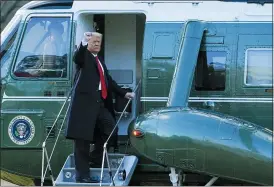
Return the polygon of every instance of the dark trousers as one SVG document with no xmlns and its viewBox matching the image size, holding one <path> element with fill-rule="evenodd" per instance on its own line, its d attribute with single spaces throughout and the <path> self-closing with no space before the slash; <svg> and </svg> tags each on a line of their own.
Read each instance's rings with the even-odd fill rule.
<svg viewBox="0 0 274 187">
<path fill-rule="evenodd" d="M 97 119 L 96 126 L 94 132 L 95 148 L 96 149 L 91 152 L 91 156 L 90 153 L 90 145 L 92 142 L 84 140 L 74 140 L 74 156 L 75 160 L 76 176 L 76 180 L 78 180 L 82 178 L 87 178 L 91 175 L 89 175 L 89 170 L 90 166 L 89 163 L 90 161 L 96 165 L 96 167 L 101 167 L 102 162 L 103 150 L 103 146 L 113 129 L 115 125 L 115 121 L 113 117 L 109 111 L 102 105 L 98 114 Z"/>
</svg>

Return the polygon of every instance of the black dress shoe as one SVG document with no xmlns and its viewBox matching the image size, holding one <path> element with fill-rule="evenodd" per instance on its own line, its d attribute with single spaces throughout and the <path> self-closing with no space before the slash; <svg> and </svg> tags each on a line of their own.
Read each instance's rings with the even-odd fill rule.
<svg viewBox="0 0 274 187">
<path fill-rule="evenodd" d="M 90 162 L 89 164 L 90 168 L 101 168 L 102 164 L 103 163 L 98 163 Z M 103 165 L 106 166 L 106 164 Z"/>
<path fill-rule="evenodd" d="M 89 167 L 92 168 L 101 168 L 102 166 L 102 162 L 93 162 L 95 161 L 91 162 L 93 161 L 89 162 Z M 107 168 L 108 167 L 107 162 L 107 160 L 105 160 L 104 164 L 104 168 Z"/>
<path fill-rule="evenodd" d="M 76 182 L 79 183 L 98 183 L 98 180 L 93 180 L 89 178 L 84 178 L 80 179 L 76 179 Z"/>
</svg>

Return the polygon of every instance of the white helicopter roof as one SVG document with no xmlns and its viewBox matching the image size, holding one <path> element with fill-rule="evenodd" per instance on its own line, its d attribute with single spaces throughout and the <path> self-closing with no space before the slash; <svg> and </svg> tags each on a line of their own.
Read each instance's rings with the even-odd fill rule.
<svg viewBox="0 0 274 187">
<path fill-rule="evenodd" d="M 77 19 L 77 15 L 84 12 L 103 13 L 144 13 L 146 16 L 146 20 L 150 22 L 156 21 L 167 22 L 171 21 L 174 22 L 183 22 L 189 19 L 195 19 L 207 21 L 229 21 L 272 21 L 272 3 L 268 3 L 263 5 L 256 3 L 236 2 L 214 1 L 143 1 L 77 1 L 69 0 L 72 4 L 71 8 L 66 10 L 66 12 L 72 12 L 76 15 L 75 19 Z M 32 1 L 21 8 L 20 11 L 26 10 L 32 7 L 53 3 L 63 3 L 69 1 L 63 0 L 57 1 Z M 50 9 L 35 9 L 31 12 L 41 11 L 50 12 L 54 11 L 57 12 L 64 12 L 64 10 Z"/>
</svg>

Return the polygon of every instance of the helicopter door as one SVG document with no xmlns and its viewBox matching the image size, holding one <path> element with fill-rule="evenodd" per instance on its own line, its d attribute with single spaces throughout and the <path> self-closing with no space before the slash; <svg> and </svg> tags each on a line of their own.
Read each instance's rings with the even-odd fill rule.
<svg viewBox="0 0 274 187">
<path fill-rule="evenodd" d="M 71 87 L 71 61 L 71 44 L 72 14 L 31 14 L 26 18 L 21 36 L 17 45 L 15 56 L 11 70 L 10 79 L 6 87 L 4 95 L 5 103 L 4 107 L 8 110 L 12 110 L 14 112 L 3 114 L 8 116 L 7 118 L 14 119 L 17 115 L 26 116 L 33 122 L 35 129 L 32 141 L 22 144 L 10 141 L 9 137 L 4 138 L 6 142 L 6 146 L 15 146 L 24 145 L 30 147 L 41 147 L 41 141 L 44 137 L 44 133 L 49 130 L 61 108 Z M 4 124 L 6 129 L 11 121 L 8 119 Z M 52 131 L 51 138 L 55 137 L 55 131 Z"/>
</svg>

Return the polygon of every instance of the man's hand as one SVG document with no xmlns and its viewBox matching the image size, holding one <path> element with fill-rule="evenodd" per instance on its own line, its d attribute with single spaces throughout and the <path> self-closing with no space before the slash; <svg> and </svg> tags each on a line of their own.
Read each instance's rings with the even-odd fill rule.
<svg viewBox="0 0 274 187">
<path fill-rule="evenodd" d="M 92 36 L 92 32 L 85 32 L 84 34 L 84 38 L 87 43 L 91 38 Z"/>
<path fill-rule="evenodd" d="M 91 38 L 92 33 L 90 32 L 86 32 L 85 31 L 84 36 L 82 40 L 82 44 L 85 45 L 83 46 L 88 45 L 88 43 Z"/>
<path fill-rule="evenodd" d="M 125 98 L 130 99 L 131 99 L 135 97 L 135 93 L 133 92 L 127 92 L 125 96 Z"/>
</svg>

